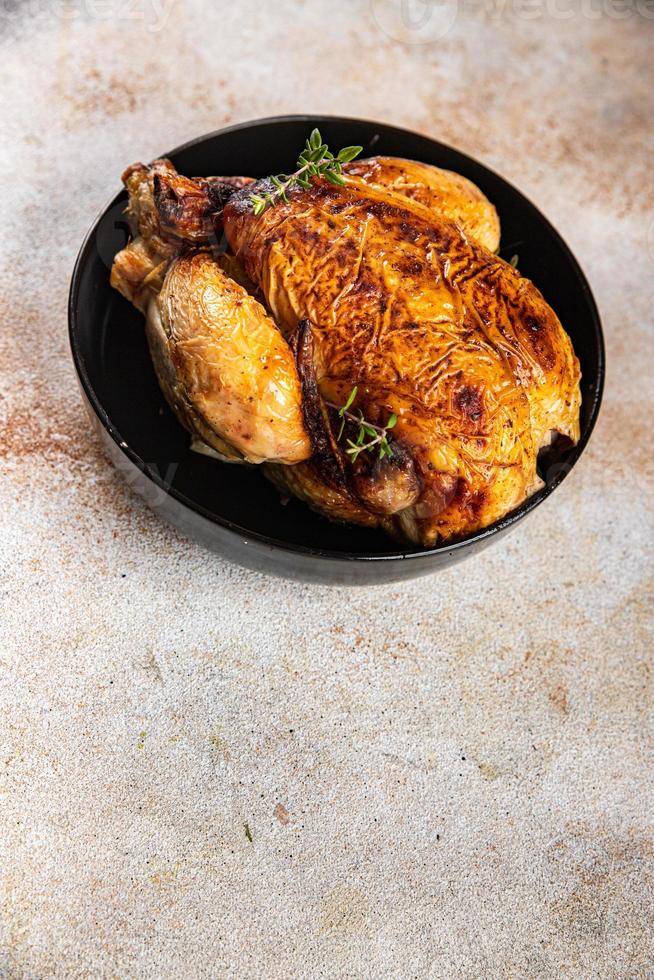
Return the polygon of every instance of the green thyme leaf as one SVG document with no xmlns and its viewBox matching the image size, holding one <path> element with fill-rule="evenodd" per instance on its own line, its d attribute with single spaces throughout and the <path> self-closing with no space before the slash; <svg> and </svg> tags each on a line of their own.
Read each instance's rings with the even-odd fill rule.
<svg viewBox="0 0 654 980">
<path fill-rule="evenodd" d="M 346 452 L 354 464 L 361 452 L 377 450 L 379 459 L 394 457 L 393 449 L 388 440 L 388 432 L 397 425 L 398 418 L 394 412 L 390 415 L 385 426 L 376 425 L 365 419 L 363 412 L 359 407 L 353 409 L 353 405 L 358 393 L 358 386 L 354 386 L 344 404 L 340 407 L 332 402 L 326 403 L 336 410 L 341 421 L 336 441 L 340 441 L 343 435 L 347 421 L 358 427 L 356 439 L 346 438 Z"/>
<path fill-rule="evenodd" d="M 316 127 L 311 133 L 298 157 L 297 170 L 292 175 L 278 174 L 270 177 L 275 190 L 262 196 L 255 193 L 250 195 L 253 213 L 257 216 L 280 200 L 288 203 L 287 191 L 297 185 L 308 190 L 312 177 L 324 177 L 331 185 L 342 186 L 346 183 L 342 175 L 342 164 L 355 158 L 362 151 L 362 147 L 352 146 L 342 148 L 336 156 L 323 141 L 319 131 Z"/>
<path fill-rule="evenodd" d="M 354 386 L 351 391 L 346 402 L 339 411 L 339 415 L 343 416 L 348 409 L 350 408 L 357 396 L 358 390 L 358 386 Z"/>
<path fill-rule="evenodd" d="M 345 181 L 343 177 L 335 172 L 331 171 L 325 171 L 324 174 L 325 179 L 330 183 L 337 186 L 341 186 L 345 185 Z"/>
<path fill-rule="evenodd" d="M 349 146 L 340 150 L 337 156 L 337 159 L 340 164 L 349 162 L 356 158 L 362 151 L 363 147 L 361 146 Z"/>
</svg>

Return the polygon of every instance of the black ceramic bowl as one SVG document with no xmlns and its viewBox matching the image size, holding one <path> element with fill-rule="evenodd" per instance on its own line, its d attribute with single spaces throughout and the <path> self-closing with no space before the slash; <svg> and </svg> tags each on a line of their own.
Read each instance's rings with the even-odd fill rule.
<svg viewBox="0 0 654 980">
<path fill-rule="evenodd" d="M 331 524 L 296 499 L 283 505 L 278 492 L 256 468 L 223 464 L 189 450 L 189 438 L 165 404 L 149 358 L 141 315 L 108 284 L 112 257 L 127 241 L 124 192 L 115 197 L 95 222 L 81 248 L 72 277 L 69 305 L 70 343 L 88 410 L 111 460 L 131 484 L 162 517 L 222 555 L 254 569 L 303 580 L 340 584 L 384 583 L 424 575 L 476 553 L 509 530 L 557 487 L 584 450 L 599 411 L 604 372 L 603 341 L 599 316 L 586 279 L 564 241 L 538 210 L 504 179 L 458 151 L 420 135 L 376 122 L 332 117 L 289 116 L 249 122 L 203 136 L 167 154 L 184 175 L 239 174 L 258 176 L 293 170 L 298 151 L 313 126 L 318 126 L 330 146 L 363 145 L 363 155 L 386 154 L 416 159 L 457 171 L 474 181 L 497 207 L 502 223 L 502 255 L 519 254 L 521 272 L 533 280 L 556 311 L 572 339 L 582 370 L 581 438 L 578 445 L 548 460 L 543 472 L 546 486 L 497 524 L 454 543 L 429 549 L 401 550 L 381 532 Z"/>
</svg>

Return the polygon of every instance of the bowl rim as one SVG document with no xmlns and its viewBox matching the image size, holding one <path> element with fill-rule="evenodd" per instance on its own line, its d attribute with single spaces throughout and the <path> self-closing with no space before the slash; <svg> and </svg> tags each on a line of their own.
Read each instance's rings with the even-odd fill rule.
<svg viewBox="0 0 654 980">
<path fill-rule="evenodd" d="M 384 562 L 418 558 L 424 559 L 445 553 L 455 553 L 475 543 L 486 542 L 516 523 L 541 504 L 562 482 L 576 464 L 588 443 L 595 426 L 602 401 L 606 369 L 604 337 L 598 308 L 586 277 L 577 259 L 558 231 L 529 198 L 500 174 L 457 148 L 434 139 L 427 134 L 380 121 L 337 115 L 300 113 L 261 117 L 226 126 L 189 140 L 162 155 L 173 158 L 184 151 L 222 135 L 264 124 L 302 122 L 319 126 L 323 123 L 355 123 L 403 133 L 430 141 L 435 147 L 450 151 L 501 181 L 521 197 L 526 207 L 534 212 L 561 249 L 575 274 L 591 316 L 597 348 L 597 368 L 588 423 L 565 463 L 548 483 L 517 507 L 493 524 L 457 539 L 428 548 L 396 549 L 372 553 L 339 551 L 293 543 L 247 528 L 213 513 L 172 486 L 165 484 L 158 473 L 147 465 L 136 451 L 131 448 L 111 420 L 91 382 L 78 339 L 78 299 L 83 270 L 100 222 L 111 208 L 117 204 L 124 191 L 119 192 L 98 212 L 84 238 L 76 259 L 71 279 L 68 300 L 68 333 L 73 363 L 85 397 L 103 427 L 119 449 L 143 475 L 161 490 L 195 513 L 250 543 L 257 542 L 267 548 L 280 549 L 289 553 L 346 562 Z"/>
</svg>

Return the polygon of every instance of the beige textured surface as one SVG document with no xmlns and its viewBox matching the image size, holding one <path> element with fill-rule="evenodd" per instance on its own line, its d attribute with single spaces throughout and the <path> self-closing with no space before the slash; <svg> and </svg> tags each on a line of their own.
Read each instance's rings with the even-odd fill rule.
<svg viewBox="0 0 654 980">
<path fill-rule="evenodd" d="M 3 230 L 0 347 L 2 605 L 0 802 L 2 901 L 0 973 L 3 977 L 647 977 L 653 975 L 654 794 L 652 724 L 652 293 L 654 237 L 651 182 L 654 10 L 634 5 L 472 2 L 408 12 L 403 26 L 396 3 L 111 2 L 43 3 L 1 4 Z M 520 528 L 480 557 L 415 585 L 349 593 L 267 579 L 228 565 L 160 524 L 114 475 L 88 431 L 66 346 L 67 282 L 78 246 L 91 219 L 115 188 L 121 167 L 223 124 L 267 114 L 307 110 L 367 116 L 417 128 L 483 159 L 530 195 L 560 229 L 584 264 L 605 317 L 610 375 L 603 414 L 588 452 L 561 489 Z"/>
</svg>

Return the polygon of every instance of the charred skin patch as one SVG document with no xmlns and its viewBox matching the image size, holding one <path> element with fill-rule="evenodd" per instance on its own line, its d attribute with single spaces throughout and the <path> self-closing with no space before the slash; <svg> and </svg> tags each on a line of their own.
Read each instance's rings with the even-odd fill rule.
<svg viewBox="0 0 654 980">
<path fill-rule="evenodd" d="M 464 417 L 476 423 L 482 417 L 484 409 L 482 394 L 478 387 L 463 384 L 459 386 L 454 393 L 453 402 L 455 409 Z"/>
<path fill-rule="evenodd" d="M 296 232 L 297 237 L 305 246 L 312 247 L 318 245 L 321 239 L 321 237 L 317 229 L 309 227 L 305 224 L 300 223 L 297 227 Z"/>
<path fill-rule="evenodd" d="M 228 200 L 239 190 L 251 182 L 247 177 L 224 178 L 216 177 L 192 179 L 173 173 L 155 173 L 153 177 L 153 195 L 161 233 L 179 240 L 196 245 L 205 244 L 215 237 L 217 230 L 222 228 L 222 222 L 218 218 Z"/>
<path fill-rule="evenodd" d="M 555 368 L 557 360 L 556 352 L 553 346 L 551 331 L 547 323 L 531 315 L 527 315 L 524 319 L 524 340 L 530 347 L 538 362 L 544 370 L 550 371 Z"/>
<path fill-rule="evenodd" d="M 250 185 L 254 182 L 252 178 L 239 176 L 233 177 L 218 177 L 198 178 L 198 182 L 204 186 L 215 210 L 221 210 L 236 192 Z"/>
<path fill-rule="evenodd" d="M 487 499 L 487 490 L 481 489 L 471 494 L 467 502 L 467 505 L 472 514 L 474 519 L 478 519 L 482 513 Z"/>
<path fill-rule="evenodd" d="M 395 262 L 394 267 L 398 272 L 405 276 L 414 277 L 419 277 L 424 272 L 424 264 L 417 260 L 406 259 L 402 259 Z"/>
</svg>

